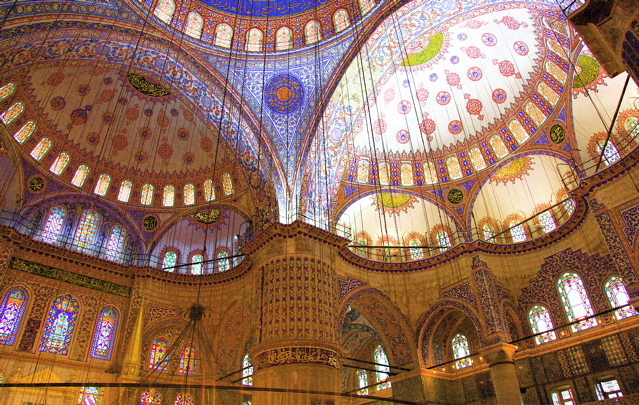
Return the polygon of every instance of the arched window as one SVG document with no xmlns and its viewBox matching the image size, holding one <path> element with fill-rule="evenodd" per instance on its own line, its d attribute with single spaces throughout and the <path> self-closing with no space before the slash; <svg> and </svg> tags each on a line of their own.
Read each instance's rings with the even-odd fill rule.
<svg viewBox="0 0 639 405">
<path fill-rule="evenodd" d="M 120 261 L 123 252 L 125 239 L 126 239 L 126 232 L 122 225 L 117 225 L 112 228 L 111 233 L 108 240 L 106 252 L 106 258 L 110 260 L 116 261 Z"/>
<path fill-rule="evenodd" d="M 0 308 L 0 344 L 9 346 L 14 344 L 18 332 L 24 315 L 28 300 L 28 294 L 23 288 L 15 287 L 6 292 L 2 301 Z"/>
<path fill-rule="evenodd" d="M 517 119 L 513 119 L 508 125 L 510 130 L 514 136 L 517 141 L 521 144 L 526 141 L 529 137 L 529 135 L 525 128 L 523 126 Z"/>
<path fill-rule="evenodd" d="M 364 159 L 360 159 L 358 163 L 357 174 L 357 181 L 361 183 L 368 183 L 369 181 L 369 164 L 368 160 Z"/>
<path fill-rule="evenodd" d="M 282 27 L 277 31 L 276 38 L 276 50 L 286 50 L 292 48 L 293 43 L 291 30 L 287 27 Z"/>
<path fill-rule="evenodd" d="M 83 210 L 78 227 L 76 231 L 73 244 L 77 248 L 81 251 L 93 250 L 93 246 L 97 233 L 99 222 L 101 218 L 99 214 L 92 210 Z"/>
<path fill-rule="evenodd" d="M 422 248 L 421 247 L 422 244 L 418 238 L 414 237 L 409 240 L 410 251 L 411 259 L 414 260 L 420 260 L 424 258 L 424 253 Z"/>
<path fill-rule="evenodd" d="M 30 121 L 26 123 L 14 134 L 14 137 L 19 144 L 23 143 L 32 135 L 36 128 L 36 123 L 32 121 Z"/>
<path fill-rule="evenodd" d="M 202 274 L 203 264 L 203 259 L 204 261 L 203 255 L 199 254 L 196 254 L 191 257 L 191 274 L 196 275 L 200 275 Z"/>
<path fill-rule="evenodd" d="M 455 363 L 456 368 L 459 369 L 471 366 L 473 363 L 472 358 L 468 356 L 470 356 L 470 350 L 468 340 L 464 335 L 460 334 L 456 334 L 452 339 L 452 343 L 453 357 L 457 360 Z"/>
<path fill-rule="evenodd" d="M 77 405 L 101 405 L 103 401 L 103 389 L 98 387 L 92 387 L 82 387 L 79 394 L 78 398 Z"/>
<path fill-rule="evenodd" d="M 246 354 L 243 359 L 242 366 L 242 385 L 248 386 L 252 386 L 253 384 L 253 380 L 252 376 L 253 372 L 253 367 L 251 361 L 251 360 L 248 354 Z"/>
<path fill-rule="evenodd" d="M 121 184 L 118 196 L 118 200 L 124 202 L 128 202 L 130 197 L 132 187 L 132 183 L 130 181 L 126 180 L 121 183 Z"/>
<path fill-rule="evenodd" d="M 333 21 L 335 28 L 335 32 L 338 33 L 344 30 L 349 27 L 350 24 L 348 12 L 343 9 L 341 9 L 336 11 L 333 17 Z"/>
<path fill-rule="evenodd" d="M 573 199 L 566 199 L 562 204 L 568 215 L 568 216 L 572 216 L 572 215 L 574 212 L 576 207 L 575 203 Z"/>
<path fill-rule="evenodd" d="M 174 201 L 175 191 L 174 187 L 171 185 L 167 185 L 164 187 L 163 194 L 163 206 L 167 206 L 170 207 L 174 205 Z"/>
<path fill-rule="evenodd" d="M 605 292 L 612 307 L 615 308 L 622 307 L 615 311 L 616 319 L 623 319 L 632 316 L 637 315 L 637 311 L 630 305 L 628 305 L 630 298 L 621 278 L 616 275 L 608 280 L 604 287 Z"/>
<path fill-rule="evenodd" d="M 321 39 L 321 31 L 320 22 L 312 20 L 306 24 L 305 29 L 305 38 L 306 44 L 311 44 L 315 43 Z"/>
<path fill-rule="evenodd" d="M 203 185 L 205 198 L 205 201 L 211 201 L 215 199 L 215 193 L 213 183 L 211 179 L 205 181 Z"/>
<path fill-rule="evenodd" d="M 369 385 L 368 382 L 368 375 L 366 370 L 357 369 L 356 375 L 359 389 L 358 392 L 357 390 L 358 395 L 368 395 L 368 388 L 365 388 Z"/>
<path fill-rule="evenodd" d="M 167 24 L 170 24 L 176 8 L 176 6 L 173 0 L 159 0 L 159 1 L 153 13 L 161 20 Z"/>
<path fill-rule="evenodd" d="M 191 11 L 187 16 L 186 21 L 185 33 L 190 36 L 194 38 L 199 39 L 201 35 L 203 28 L 204 23 L 203 19 L 201 15 L 195 11 Z"/>
<path fill-rule="evenodd" d="M 471 148 L 469 153 L 470 155 L 470 159 L 474 169 L 478 172 L 486 167 L 486 163 L 481 152 L 478 148 Z"/>
<path fill-rule="evenodd" d="M 382 185 L 386 185 L 390 184 L 390 174 L 389 167 L 388 163 L 384 162 L 383 162 L 379 164 L 379 183 Z"/>
<path fill-rule="evenodd" d="M 184 188 L 184 204 L 187 205 L 193 205 L 195 202 L 195 187 L 191 184 L 186 184 Z"/>
<path fill-rule="evenodd" d="M 23 112 L 24 108 L 24 104 L 20 103 L 15 103 L 8 109 L 4 112 L 5 113 L 0 114 L 0 120 L 6 125 L 8 125 Z"/>
<path fill-rule="evenodd" d="M 528 314 L 529 321 L 533 332 L 533 334 L 540 334 L 534 337 L 538 345 L 551 341 L 556 340 L 556 334 L 552 330 L 554 327 L 549 312 L 545 307 L 538 305 L 532 307 Z"/>
<path fill-rule="evenodd" d="M 373 0 L 359 0 L 359 3 L 361 11 L 362 16 L 366 14 L 374 8 L 375 4 Z"/>
<path fill-rule="evenodd" d="M 78 187 L 82 187 L 90 171 L 88 167 L 86 165 L 82 165 L 80 166 L 79 166 L 75 173 L 73 178 L 72 179 L 72 184 Z"/>
<path fill-rule="evenodd" d="M 162 395 L 157 391 L 153 389 L 143 392 L 140 396 L 140 401 L 139 405 L 161 405 L 162 403 Z"/>
<path fill-rule="evenodd" d="M 378 390 L 382 390 L 387 389 L 391 387 L 391 383 L 387 380 L 390 372 L 389 363 L 387 356 L 384 350 L 381 345 L 376 348 L 374 355 L 374 362 L 379 364 L 375 364 L 376 374 L 376 382 L 381 384 L 376 385 Z"/>
<path fill-rule="evenodd" d="M 449 175 L 451 180 L 455 180 L 460 178 L 463 177 L 463 173 L 460 167 L 459 162 L 456 156 L 450 156 L 446 161 L 446 167 L 447 165 Z"/>
<path fill-rule="evenodd" d="M 176 253 L 171 251 L 167 251 L 164 256 L 164 257 L 162 265 L 163 270 L 167 271 L 168 272 L 173 272 L 174 270 L 174 266 L 176 266 L 177 262 L 177 255 Z"/>
<path fill-rule="evenodd" d="M 150 184 L 146 184 L 142 187 L 141 198 L 141 204 L 144 205 L 151 205 L 153 200 L 154 187 Z"/>
<path fill-rule="evenodd" d="M 8 83 L 0 88 L 0 101 L 3 100 L 14 92 L 16 86 L 12 83 Z"/>
<path fill-rule="evenodd" d="M 175 400 L 174 405 L 191 405 L 195 404 L 193 399 L 190 395 L 186 394 L 181 394 L 177 396 Z"/>
<path fill-rule="evenodd" d="M 443 252 L 447 250 L 452 247 L 452 244 L 449 236 L 447 231 L 445 230 L 441 230 L 441 229 L 436 232 L 437 242 L 440 246 L 440 250 Z"/>
<path fill-rule="evenodd" d="M 61 153 L 56 159 L 50 168 L 50 171 L 59 176 L 66 167 L 69 162 L 70 158 L 68 154 L 64 153 Z"/>
<path fill-rule="evenodd" d="M 50 309 L 41 339 L 41 343 L 38 350 L 42 352 L 56 353 L 63 355 L 67 355 L 69 346 L 75 326 L 79 308 L 79 303 L 69 294 L 57 297 Z"/>
<path fill-rule="evenodd" d="M 612 141 L 608 140 L 602 160 L 606 166 L 608 166 L 621 159 L 621 157 L 616 147 Z M 604 145 L 605 141 L 602 140 L 597 142 L 597 153 L 601 155 Z"/>
<path fill-rule="evenodd" d="M 218 254 L 217 259 L 218 266 L 219 271 L 225 271 L 229 269 L 230 267 L 230 261 L 228 258 L 228 252 L 224 251 L 220 251 Z"/>
<path fill-rule="evenodd" d="M 111 360 L 119 319 L 119 312 L 112 306 L 106 306 L 100 313 L 97 320 L 90 355 L 93 358 L 105 360 Z"/>
<path fill-rule="evenodd" d="M 214 44 L 218 46 L 226 48 L 230 48 L 232 43 L 233 31 L 232 27 L 227 24 L 221 23 L 216 28 Z"/>
<path fill-rule="evenodd" d="M 224 192 L 226 196 L 230 195 L 234 193 L 234 190 L 232 181 L 231 177 L 228 173 L 224 173 L 222 177 L 222 185 Z"/>
<path fill-rule="evenodd" d="M 512 221 L 510 224 L 510 231 L 513 243 L 517 243 L 525 241 L 527 237 L 523 224 L 519 224 L 519 226 L 517 221 Z"/>
<path fill-rule="evenodd" d="M 39 142 L 30 153 L 31 156 L 38 161 L 40 161 L 48 151 L 51 146 L 51 142 L 48 138 L 44 138 L 39 141 Z"/>
<path fill-rule="evenodd" d="M 151 348 L 149 364 L 149 369 L 153 369 L 162 371 L 166 370 L 169 359 L 168 356 L 168 352 L 170 345 L 168 341 L 164 338 L 158 338 L 153 341 Z"/>
<path fill-rule="evenodd" d="M 401 169 L 401 184 L 405 186 L 410 186 L 414 184 L 413 181 L 413 175 L 412 166 L 409 164 L 402 164 Z"/>
<path fill-rule="evenodd" d="M 263 35 L 262 31 L 256 28 L 253 28 L 248 31 L 247 36 L 246 49 L 247 51 L 258 52 L 262 51 Z"/>
<path fill-rule="evenodd" d="M 63 206 L 57 206 L 52 208 L 50 212 L 42 232 L 42 240 L 48 243 L 56 243 L 61 235 L 64 221 L 67 211 Z"/>
<path fill-rule="evenodd" d="M 178 367 L 178 374 L 187 374 L 191 375 L 196 374 L 197 370 L 198 356 L 198 349 L 191 344 L 185 344 L 182 349 L 180 356 L 180 359 Z"/>
<path fill-rule="evenodd" d="M 97 195 L 105 196 L 108 190 L 109 185 L 111 180 L 110 176 L 106 174 L 102 174 L 99 178 L 94 190 L 94 193 L 99 194 Z"/>
<path fill-rule="evenodd" d="M 565 273 L 560 278 L 557 283 L 560 297 L 567 315 L 570 322 L 574 322 L 572 328 L 575 332 L 587 329 L 598 324 L 594 317 L 588 319 L 580 320 L 595 314 L 590 303 L 586 290 L 580 277 L 574 273 Z"/>
<path fill-rule="evenodd" d="M 490 138 L 490 144 L 494 150 L 495 154 L 498 158 L 502 158 L 506 156 L 509 152 L 504 143 L 500 137 L 496 135 L 495 135 Z"/>
<path fill-rule="evenodd" d="M 484 240 L 490 242 L 495 242 L 494 238 L 495 234 L 495 233 L 491 225 L 487 223 L 485 223 L 482 227 L 482 231 Z"/>
<path fill-rule="evenodd" d="M 551 232 L 557 228 L 556 223 L 554 219 L 550 210 L 546 210 L 538 215 L 538 219 L 542 228 L 545 233 L 547 233 Z"/>
</svg>

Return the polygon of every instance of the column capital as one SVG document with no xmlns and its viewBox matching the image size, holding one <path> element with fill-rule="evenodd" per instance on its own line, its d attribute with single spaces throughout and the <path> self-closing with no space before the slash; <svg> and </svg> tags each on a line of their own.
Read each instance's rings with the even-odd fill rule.
<svg viewBox="0 0 639 405">
<path fill-rule="evenodd" d="M 502 342 L 492 345 L 480 350 L 479 353 L 483 356 L 490 367 L 500 364 L 505 363 L 514 363 L 514 356 L 518 346 Z"/>
</svg>

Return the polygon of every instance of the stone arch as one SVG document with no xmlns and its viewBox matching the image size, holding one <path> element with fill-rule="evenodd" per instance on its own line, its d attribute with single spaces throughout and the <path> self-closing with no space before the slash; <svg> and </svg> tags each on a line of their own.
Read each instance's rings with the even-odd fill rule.
<svg viewBox="0 0 639 405">
<path fill-rule="evenodd" d="M 165 337 L 171 345 L 169 349 L 169 365 L 166 370 L 174 370 L 177 366 L 180 348 L 175 346 L 175 341 L 187 325 L 186 319 L 179 316 L 172 316 L 174 317 L 164 318 L 156 322 L 151 323 L 142 334 L 142 345 L 141 362 L 143 371 L 149 369 L 149 358 L 152 342 L 159 337 Z"/>
</svg>

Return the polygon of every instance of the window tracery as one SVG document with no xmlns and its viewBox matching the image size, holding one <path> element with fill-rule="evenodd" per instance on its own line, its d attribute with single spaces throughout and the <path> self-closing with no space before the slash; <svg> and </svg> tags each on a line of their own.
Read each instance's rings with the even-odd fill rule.
<svg viewBox="0 0 639 405">
<path fill-rule="evenodd" d="M 482 227 L 483 238 L 485 241 L 492 242 L 497 242 L 493 239 L 495 235 L 495 232 L 492 226 L 488 223 L 484 223 Z"/>
<path fill-rule="evenodd" d="M 124 244 L 126 237 L 126 232 L 121 225 L 115 225 L 112 229 L 108 240 L 106 252 L 106 258 L 113 261 L 120 261 L 124 248 Z"/>
<path fill-rule="evenodd" d="M 338 9 L 333 16 L 333 20 L 335 28 L 335 32 L 338 33 L 343 31 L 348 28 L 350 24 L 348 12 L 343 9 Z"/>
<path fill-rule="evenodd" d="M 456 334 L 452 340 L 453 357 L 457 360 L 455 363 L 456 368 L 459 369 L 471 366 L 473 363 L 472 358 L 468 356 L 470 356 L 470 350 L 468 340 L 465 335 L 461 334 Z"/>
<path fill-rule="evenodd" d="M 509 152 L 506 146 L 502 140 L 501 138 L 496 135 L 493 135 L 490 139 L 490 144 L 494 151 L 496 156 L 499 158 L 502 158 L 506 156 Z"/>
<path fill-rule="evenodd" d="M 26 123 L 14 134 L 14 137 L 19 144 L 22 144 L 32 135 L 36 128 L 36 123 L 32 121 L 30 121 Z"/>
<path fill-rule="evenodd" d="M 0 101 L 3 100 L 13 93 L 15 89 L 15 85 L 12 83 L 8 83 L 6 84 L 0 88 Z"/>
<path fill-rule="evenodd" d="M 94 387 L 88 386 L 90 387 L 82 387 L 80 391 L 76 405 L 101 405 L 103 402 L 103 389 L 98 387 Z"/>
<path fill-rule="evenodd" d="M 174 206 L 174 200 L 175 190 L 173 186 L 172 185 L 168 185 L 164 187 L 163 194 L 163 206 L 170 207 Z"/>
<path fill-rule="evenodd" d="M 367 183 L 369 182 L 368 178 L 369 172 L 369 164 L 368 160 L 364 159 L 360 159 L 358 163 L 357 176 L 357 181 L 361 183 Z"/>
<path fill-rule="evenodd" d="M 230 259 L 228 259 L 229 253 L 225 250 L 223 250 L 219 252 L 217 257 L 218 261 L 218 267 L 219 271 L 226 271 L 230 269 Z"/>
<path fill-rule="evenodd" d="M 93 250 L 93 246 L 97 233 L 98 227 L 101 217 L 98 213 L 92 210 L 83 210 L 80 221 L 74 238 L 73 245 L 81 251 Z"/>
<path fill-rule="evenodd" d="M 141 204 L 144 205 L 151 205 L 153 200 L 154 187 L 150 184 L 146 184 L 142 187 L 141 198 Z"/>
<path fill-rule="evenodd" d="M 390 183 L 390 172 L 388 163 L 384 162 L 383 162 L 379 164 L 379 183 L 382 185 L 389 185 Z"/>
<path fill-rule="evenodd" d="M 44 138 L 40 140 L 40 141 L 34 148 L 30 154 L 35 160 L 40 161 L 45 155 L 48 151 L 51 146 L 51 142 L 48 138 Z"/>
<path fill-rule="evenodd" d="M 231 177 L 228 173 L 224 173 L 222 177 L 222 186 L 224 191 L 225 197 L 234 193 L 234 189 L 233 184 Z"/>
<path fill-rule="evenodd" d="M 184 188 L 184 204 L 187 205 L 193 205 L 195 202 L 195 187 L 191 184 L 186 184 Z"/>
<path fill-rule="evenodd" d="M 176 6 L 173 0 L 160 0 L 154 11 L 154 13 L 159 19 L 169 25 L 171 21 L 175 12 Z"/>
<path fill-rule="evenodd" d="M 215 192 L 212 180 L 209 179 L 204 182 L 204 189 L 205 201 L 211 201 L 215 199 Z"/>
<path fill-rule="evenodd" d="M 253 28 L 248 31 L 247 36 L 246 49 L 247 51 L 258 52 L 262 51 L 263 41 L 263 35 L 262 31 L 256 28 Z"/>
<path fill-rule="evenodd" d="M 381 345 L 376 348 L 374 355 L 374 362 L 379 364 L 375 364 L 376 374 L 376 379 L 378 383 L 377 388 L 378 390 L 382 390 L 387 389 L 391 387 L 391 383 L 387 380 L 389 377 L 390 370 L 389 363 L 387 356 L 384 350 Z"/>
<path fill-rule="evenodd" d="M 231 48 L 233 34 L 233 30 L 228 24 L 222 23 L 217 26 L 216 31 L 214 44 L 221 47 L 227 48 Z"/>
<path fill-rule="evenodd" d="M 318 42 L 321 38 L 321 31 L 320 22 L 312 20 L 306 24 L 305 29 L 305 36 L 306 44 L 310 45 Z"/>
<path fill-rule="evenodd" d="M 93 193 L 99 194 L 97 195 L 105 196 L 108 190 L 108 188 L 110 184 L 111 179 L 109 175 L 107 174 L 102 174 L 99 178 Z"/>
<path fill-rule="evenodd" d="M 196 275 L 201 275 L 202 273 L 203 267 L 203 263 L 204 259 L 202 254 L 196 254 L 191 257 L 190 263 L 191 261 L 191 274 Z"/>
<path fill-rule="evenodd" d="M 81 188 L 83 185 L 90 171 L 88 167 L 86 165 L 83 165 L 79 166 L 74 175 L 71 182 L 74 185 Z"/>
<path fill-rule="evenodd" d="M 455 180 L 460 178 L 463 177 L 463 174 L 459 164 L 459 162 L 456 156 L 451 156 L 446 160 L 446 164 L 451 180 Z"/>
<path fill-rule="evenodd" d="M 253 372 L 253 368 L 250 357 L 247 353 L 243 358 L 242 365 L 242 385 L 248 386 L 252 386 L 253 384 L 253 380 L 252 376 Z"/>
<path fill-rule="evenodd" d="M 569 321 L 573 323 L 572 328 L 574 332 L 585 330 L 598 324 L 596 318 L 583 319 L 595 315 L 586 291 L 580 276 L 574 273 L 565 273 L 560 278 L 557 283 L 560 297 Z"/>
<path fill-rule="evenodd" d="M 61 235 L 64 221 L 67 211 L 64 207 L 60 206 L 54 206 L 51 210 L 44 226 L 42 234 L 42 240 L 48 243 L 56 243 Z"/>
<path fill-rule="evenodd" d="M 51 164 L 50 171 L 56 175 L 60 175 L 64 169 L 65 169 L 68 164 L 70 159 L 69 155 L 65 153 L 61 153 L 56 159 L 52 165 Z"/>
<path fill-rule="evenodd" d="M 10 346 L 14 344 L 23 319 L 27 304 L 29 295 L 23 288 L 19 287 L 10 288 L 5 294 L 0 309 L 0 344 Z"/>
<path fill-rule="evenodd" d="M 527 237 L 525 229 L 523 224 L 518 224 L 518 222 L 516 221 L 511 221 L 510 226 L 510 231 L 513 243 L 517 243 L 521 242 L 526 241 Z"/>
<path fill-rule="evenodd" d="M 6 125 L 8 125 L 24 111 L 24 104 L 19 102 L 14 104 L 8 109 L 0 115 L 0 120 Z"/>
<path fill-rule="evenodd" d="M 276 50 L 287 50 L 292 48 L 293 42 L 292 35 L 292 31 L 287 27 L 282 27 L 277 31 L 276 38 Z"/>
<path fill-rule="evenodd" d="M 605 143 L 605 150 L 603 154 L 602 160 L 605 165 L 609 166 L 617 161 L 621 159 L 621 157 L 617 149 L 612 140 L 608 140 L 606 145 L 604 140 L 602 140 L 597 142 L 597 147 L 596 149 L 598 154 L 601 155 Z"/>
<path fill-rule="evenodd" d="M 170 347 L 169 341 L 161 337 L 154 340 L 151 346 L 150 356 L 148 368 L 151 369 L 163 371 L 166 371 L 169 359 L 168 356 L 168 351 Z"/>
<path fill-rule="evenodd" d="M 140 405 L 161 405 L 162 403 L 162 395 L 157 391 L 153 389 L 150 389 L 150 390 L 143 392 L 140 397 Z"/>
<path fill-rule="evenodd" d="M 56 299 L 50 309 L 38 350 L 42 352 L 56 353 L 62 355 L 67 355 L 69 346 L 74 330 L 79 308 L 79 304 L 71 295 L 67 294 Z"/>
<path fill-rule="evenodd" d="M 552 214 L 550 210 L 547 210 L 542 212 L 538 215 L 538 219 L 542 228 L 542 229 L 545 233 L 549 233 L 556 229 L 557 227 L 556 223 Z"/>
<path fill-rule="evenodd" d="M 194 38 L 199 39 L 202 33 L 204 23 L 203 19 L 201 15 L 195 11 L 191 11 L 187 16 L 185 29 L 185 33 L 190 36 Z"/>
<path fill-rule="evenodd" d="M 409 164 L 402 164 L 401 167 L 401 181 L 402 185 L 406 186 L 410 186 L 413 185 L 413 173 L 412 166 Z"/>
<path fill-rule="evenodd" d="M 118 196 L 118 200 L 124 202 L 128 202 L 130 197 L 132 186 L 132 182 L 126 180 L 121 183 L 119 192 Z"/>
<path fill-rule="evenodd" d="M 174 405 L 191 405 L 195 404 L 193 399 L 190 395 L 186 394 L 181 394 L 177 396 L 175 400 Z"/>
<path fill-rule="evenodd" d="M 192 375 L 196 374 L 197 370 L 198 362 L 198 349 L 193 345 L 188 343 L 183 346 L 180 357 L 178 368 L 178 374 L 187 374 Z"/>
<path fill-rule="evenodd" d="M 554 328 L 550 315 L 547 309 L 540 305 L 536 305 L 531 308 L 528 314 L 529 321 L 534 335 L 539 334 L 535 338 L 537 344 L 541 344 L 556 340 L 556 335 L 554 331 L 551 330 Z"/>
<path fill-rule="evenodd" d="M 410 239 L 408 244 L 411 248 L 410 249 L 410 255 L 412 260 L 420 260 L 424 258 L 424 253 L 422 248 L 421 247 L 422 243 L 421 242 L 417 237 L 414 237 Z"/>
<path fill-rule="evenodd" d="M 630 298 L 623 282 L 621 278 L 617 276 L 613 276 L 605 283 L 604 290 L 612 308 L 622 307 L 615 311 L 616 319 L 623 319 L 632 316 L 637 315 L 637 311 L 630 305 L 628 305 Z"/>
<path fill-rule="evenodd" d="M 486 163 L 481 152 L 478 148 L 471 148 L 469 153 L 470 155 L 471 164 L 476 171 L 480 171 L 486 167 Z"/>
<path fill-rule="evenodd" d="M 438 244 L 440 248 L 441 252 L 443 252 L 447 250 L 452 247 L 452 245 L 450 237 L 447 231 L 443 229 L 441 229 L 437 231 L 436 236 Z"/>
<path fill-rule="evenodd" d="M 174 270 L 174 266 L 176 266 L 177 262 L 177 255 L 176 253 L 171 251 L 167 251 L 164 256 L 164 257 L 162 265 L 163 270 L 167 271 L 168 272 L 173 272 Z"/>
<path fill-rule="evenodd" d="M 107 306 L 101 311 L 97 321 L 92 345 L 90 355 L 93 358 L 104 360 L 111 360 L 119 319 L 119 312 L 112 306 Z"/>
</svg>

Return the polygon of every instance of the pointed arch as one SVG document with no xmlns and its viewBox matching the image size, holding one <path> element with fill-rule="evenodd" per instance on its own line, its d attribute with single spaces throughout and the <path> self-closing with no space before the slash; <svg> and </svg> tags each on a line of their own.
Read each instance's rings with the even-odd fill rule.
<svg viewBox="0 0 639 405">
<path fill-rule="evenodd" d="M 76 403 L 78 405 L 101 405 L 103 400 L 103 388 L 97 387 L 88 386 L 86 387 L 82 387 Z"/>
<path fill-rule="evenodd" d="M 195 202 L 195 188 L 192 183 L 191 185 L 190 183 L 184 186 L 184 205 L 193 205 Z"/>
<path fill-rule="evenodd" d="M 391 387 L 391 383 L 387 380 L 389 377 L 390 370 L 388 358 L 382 346 L 378 345 L 374 352 L 374 362 L 377 363 L 374 368 L 377 370 L 375 374 L 377 385 L 377 390 L 382 390 L 387 389 Z"/>
<path fill-rule="evenodd" d="M 166 251 L 162 262 L 162 269 L 168 272 L 172 272 L 176 269 L 173 268 L 177 265 L 178 259 L 178 254 L 174 251 Z"/>
<path fill-rule="evenodd" d="M 121 183 L 119 192 L 118 196 L 118 200 L 124 202 L 128 202 L 129 200 L 132 188 L 132 182 L 130 181 L 126 180 Z"/>
<path fill-rule="evenodd" d="M 50 140 L 47 138 L 42 138 L 39 142 L 33 149 L 30 154 L 35 160 L 40 161 L 46 154 L 50 148 L 52 144 Z"/>
<path fill-rule="evenodd" d="M 140 396 L 140 405 L 161 405 L 162 403 L 162 394 L 154 389 L 150 389 L 150 390 L 143 392 Z"/>
<path fill-rule="evenodd" d="M 468 339 L 465 335 L 461 334 L 456 334 L 451 341 L 453 353 L 453 357 L 457 360 L 455 363 L 456 368 L 459 369 L 471 366 L 473 362 L 471 357 L 467 357 L 471 355 Z"/>
<path fill-rule="evenodd" d="M 226 48 L 230 48 L 232 44 L 233 30 L 231 26 L 225 23 L 221 23 L 216 27 L 214 45 Z"/>
<path fill-rule="evenodd" d="M 79 166 L 74 175 L 71 182 L 74 185 L 81 188 L 83 185 L 90 171 L 87 165 L 82 165 L 80 166 Z"/>
<path fill-rule="evenodd" d="M 68 154 L 66 153 L 61 153 L 55 160 L 51 166 L 50 167 L 50 171 L 56 175 L 60 175 L 64 169 L 65 169 L 69 162 L 70 158 Z"/>
<path fill-rule="evenodd" d="M 169 360 L 168 353 L 170 345 L 167 339 L 163 337 L 159 337 L 154 340 L 151 346 L 150 353 L 148 368 L 151 369 L 163 371 L 166 371 L 167 365 Z"/>
<path fill-rule="evenodd" d="M 306 24 L 305 29 L 305 40 L 307 45 L 313 44 L 319 41 L 322 37 L 321 31 L 321 27 L 319 22 L 315 20 L 311 20 Z"/>
<path fill-rule="evenodd" d="M 146 184 L 142 186 L 141 198 L 140 203 L 143 205 L 151 205 L 153 200 L 154 187 L 150 184 Z"/>
<path fill-rule="evenodd" d="M 102 174 L 99 178 L 94 190 L 94 193 L 99 194 L 97 195 L 105 196 L 108 190 L 109 184 L 110 186 L 111 177 L 107 174 Z"/>
<path fill-rule="evenodd" d="M 544 306 L 536 305 L 531 308 L 528 314 L 528 318 L 534 335 L 536 335 L 535 340 L 538 345 L 541 344 L 556 340 L 556 333 L 551 329 L 554 329 L 553 323 L 549 311 Z"/>
<path fill-rule="evenodd" d="M 72 338 L 80 306 L 76 300 L 69 294 L 57 297 L 50 308 L 48 316 L 41 339 L 41 343 L 38 349 L 41 352 L 46 352 L 67 355 L 69 346 Z"/>
<path fill-rule="evenodd" d="M 123 226 L 119 225 L 115 225 L 112 229 L 107 243 L 106 258 L 109 260 L 121 262 L 124 251 L 124 246 L 127 234 Z"/>
<path fill-rule="evenodd" d="M 22 144 L 32 135 L 36 128 L 36 123 L 32 121 L 30 121 L 26 123 L 14 134 L 14 139 L 20 144 Z"/>
<path fill-rule="evenodd" d="M 275 44 L 276 50 L 286 50 L 291 49 L 293 45 L 293 41 L 292 32 L 290 28 L 283 26 L 277 30 L 276 37 L 276 42 Z"/>
<path fill-rule="evenodd" d="M 53 207 L 50 211 L 42 231 L 41 238 L 44 241 L 48 243 L 56 243 L 61 235 L 63 226 L 67 214 L 67 210 L 61 205 Z"/>
<path fill-rule="evenodd" d="M 197 373 L 198 363 L 198 349 L 192 343 L 188 343 L 183 346 L 181 351 L 180 358 L 178 366 L 178 374 L 187 375 L 193 375 Z"/>
<path fill-rule="evenodd" d="M 0 101 L 3 100 L 9 96 L 13 93 L 15 89 L 15 85 L 12 83 L 8 83 L 6 84 L 0 88 Z"/>
<path fill-rule="evenodd" d="M 101 310 L 96 323 L 90 355 L 93 358 L 104 360 L 111 360 L 113 350 L 120 316 L 116 308 L 112 306 L 107 306 Z"/>
<path fill-rule="evenodd" d="M 215 199 L 215 192 L 213 182 L 210 178 L 204 182 L 203 187 L 204 189 L 205 201 L 209 202 Z"/>
<path fill-rule="evenodd" d="M 163 190 L 163 198 L 162 202 L 163 206 L 168 207 L 172 207 L 174 204 L 175 190 L 173 186 L 171 185 L 166 185 Z"/>
<path fill-rule="evenodd" d="M 0 344 L 10 346 L 14 344 L 23 319 L 28 302 L 29 296 L 28 292 L 23 287 L 13 287 L 6 291 L 0 306 Z"/>
<path fill-rule="evenodd" d="M 628 305 L 630 298 L 622 279 L 617 276 L 613 276 L 605 283 L 604 288 L 605 293 L 612 308 L 619 308 L 615 312 L 617 319 L 622 319 L 639 314 L 631 305 Z"/>
<path fill-rule="evenodd" d="M 585 330 L 598 324 L 596 318 L 591 318 L 582 320 L 580 319 L 591 317 L 594 313 L 586 289 L 580 276 L 575 273 L 568 272 L 563 274 L 557 282 L 557 286 L 562 303 L 569 322 L 573 323 L 572 328 L 574 332 Z"/>
<path fill-rule="evenodd" d="M 340 33 L 346 29 L 350 26 L 350 22 L 348 12 L 344 9 L 339 9 L 334 13 L 333 17 L 333 21 L 336 33 Z"/>
<path fill-rule="evenodd" d="M 92 252 L 94 249 L 94 244 L 97 234 L 101 216 L 98 212 L 90 209 L 83 211 L 74 237 L 73 245 L 79 250 Z"/>
<path fill-rule="evenodd" d="M 17 102 L 10 107 L 4 112 L 0 116 L 0 120 L 6 125 L 8 125 L 24 111 L 24 103 Z"/>
<path fill-rule="evenodd" d="M 194 38 L 199 39 L 201 36 L 204 24 L 204 21 L 201 15 L 196 11 L 191 11 L 187 16 L 186 20 L 185 31 L 186 34 Z"/>
<path fill-rule="evenodd" d="M 159 1 L 154 11 L 154 15 L 156 15 L 159 19 L 167 24 L 170 24 L 172 19 L 175 12 L 176 6 L 175 2 L 172 0 L 159 0 Z"/>
<path fill-rule="evenodd" d="M 263 47 L 263 35 L 262 31 L 256 28 L 252 28 L 247 32 L 246 47 L 246 51 L 257 52 L 261 52 Z"/>
</svg>

